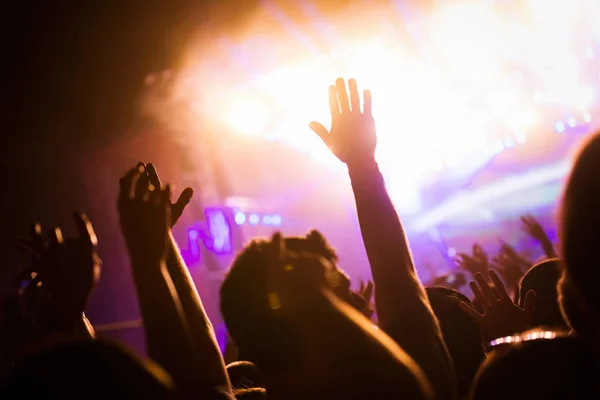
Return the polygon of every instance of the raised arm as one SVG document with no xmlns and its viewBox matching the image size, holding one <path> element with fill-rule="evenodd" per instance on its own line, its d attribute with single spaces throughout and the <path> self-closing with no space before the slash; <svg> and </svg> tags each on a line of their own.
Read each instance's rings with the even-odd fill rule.
<svg viewBox="0 0 600 400">
<path fill-rule="evenodd" d="M 151 358 L 162 366 L 172 377 L 184 398 L 201 398 L 212 390 L 201 375 L 204 360 L 195 350 L 187 322 L 184 317 L 178 297 L 166 266 L 166 258 L 169 239 L 170 207 L 169 188 L 156 187 L 151 192 L 141 177 L 145 169 L 141 166 L 130 171 L 121 181 L 121 190 L 118 205 L 121 226 L 130 255 L 132 271 L 140 305 L 146 336 L 148 352 Z"/>
<path fill-rule="evenodd" d="M 198 379 L 203 379 L 208 386 L 220 388 L 224 391 L 230 391 L 230 383 L 213 327 L 209 319 L 195 285 L 187 267 L 181 255 L 176 242 L 170 231 L 166 263 L 167 270 L 173 283 L 190 330 L 191 336 L 195 350 L 204 360 L 198 373 Z M 171 227 L 175 224 L 193 195 L 193 190 L 187 187 L 172 206 L 172 216 Z M 161 187 L 161 182 L 154 164 L 148 164 L 146 169 L 150 183 L 156 187 Z"/>
<path fill-rule="evenodd" d="M 443 340 L 438 323 L 431 309 L 424 290 L 417 276 L 403 227 L 385 187 L 384 181 L 374 157 L 376 142 L 375 124 L 371 111 L 371 95 L 369 91 L 364 91 L 364 103 L 362 112 L 357 86 L 354 80 L 349 81 L 349 97 L 344 80 L 338 78 L 336 85 L 329 87 L 329 100 L 332 117 L 332 127 L 330 131 L 315 121 L 309 125 L 341 161 L 347 164 L 354 194 L 361 231 L 370 264 L 375 285 L 375 303 L 381 327 L 420 364 L 433 385 L 438 399 L 455 398 L 455 381 L 452 364 Z"/>
</svg>

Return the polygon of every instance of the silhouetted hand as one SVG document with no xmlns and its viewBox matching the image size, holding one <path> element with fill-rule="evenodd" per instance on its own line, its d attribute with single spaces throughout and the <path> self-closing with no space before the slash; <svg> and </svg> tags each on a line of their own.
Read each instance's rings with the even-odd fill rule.
<svg viewBox="0 0 600 400">
<path fill-rule="evenodd" d="M 171 203 L 171 227 L 174 226 L 182 214 L 185 208 L 189 203 L 192 197 L 194 192 L 191 187 L 186 187 L 183 191 L 175 203 Z M 146 167 L 146 171 L 150 184 L 154 187 L 161 188 L 162 184 L 157 171 L 155 167 L 152 163 L 148 163 L 145 167 Z"/>
<path fill-rule="evenodd" d="M 472 254 L 470 255 L 466 253 L 459 253 L 455 259 L 458 267 L 463 270 L 469 273 L 474 277 L 478 272 L 487 278 L 488 275 L 489 265 L 488 255 L 479 244 L 474 244 Z"/>
<path fill-rule="evenodd" d="M 539 242 L 543 247 L 546 254 L 549 258 L 553 258 L 557 257 L 556 251 L 545 230 L 536 218 L 529 214 L 521 217 L 521 221 L 523 225 L 524 231 L 530 236 Z"/>
<path fill-rule="evenodd" d="M 361 280 L 359 289 L 355 292 L 351 292 L 350 299 L 351 304 L 365 316 L 370 319 L 374 313 L 374 307 L 372 303 L 372 300 L 374 292 L 374 283 L 370 280 L 366 283 Z"/>
<path fill-rule="evenodd" d="M 32 256 L 32 264 L 19 279 L 26 282 L 25 295 L 30 298 L 34 297 L 39 300 L 43 300 L 43 310 L 37 310 L 43 313 L 50 313 L 53 319 L 59 318 L 59 323 L 69 325 L 79 322 L 86 307 L 89 298 L 99 278 L 101 261 L 96 251 L 97 239 L 91 223 L 84 213 L 74 213 L 73 217 L 78 228 L 79 237 L 75 238 L 64 238 L 59 227 L 48 231 L 44 237 L 40 224 L 35 224 L 31 230 L 29 238 L 22 238 L 16 244 Z"/>
<path fill-rule="evenodd" d="M 515 249 L 507 243 L 503 242 L 499 253 L 493 257 L 492 262 L 493 269 L 499 272 L 504 280 L 504 281 L 510 292 L 517 291 L 520 280 L 524 274 L 532 265 L 531 261 L 517 253 Z"/>
<path fill-rule="evenodd" d="M 141 260 L 160 261 L 165 259 L 167 248 L 171 206 L 170 197 L 170 187 L 151 187 L 142 180 L 146 172 L 144 165 L 140 165 L 130 171 L 120 180 L 120 192 L 118 202 L 118 208 L 121 228 L 131 256 L 135 260 Z"/>
<path fill-rule="evenodd" d="M 475 274 L 475 281 L 469 283 L 476 300 L 482 308 L 483 313 L 479 313 L 476 309 L 464 302 L 460 302 L 461 309 L 473 317 L 479 324 L 486 338 L 491 339 L 512 335 L 523 331 L 529 329 L 534 309 L 535 297 L 535 292 L 531 289 L 526 295 L 523 310 L 514 304 L 501 281 L 495 271 L 490 270 L 489 275 L 493 283 L 493 287 L 488 283 L 480 273 Z"/>
<path fill-rule="evenodd" d="M 331 114 L 331 130 L 329 131 L 320 123 L 313 121 L 309 126 L 324 142 L 338 159 L 349 165 L 359 164 L 374 160 L 374 154 L 376 146 L 376 134 L 375 125 L 371 110 L 371 93 L 366 89 L 363 94 L 364 100 L 362 112 L 356 81 L 351 78 L 348 83 L 349 97 L 343 78 L 336 79 L 336 84 L 329 87 L 329 102 Z"/>
</svg>

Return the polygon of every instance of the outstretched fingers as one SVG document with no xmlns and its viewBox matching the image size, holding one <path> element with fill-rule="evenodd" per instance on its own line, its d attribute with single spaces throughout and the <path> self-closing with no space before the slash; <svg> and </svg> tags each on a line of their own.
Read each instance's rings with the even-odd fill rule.
<svg viewBox="0 0 600 400">
<path fill-rule="evenodd" d="M 151 163 L 146 164 L 146 170 L 150 184 L 151 184 L 156 188 L 160 188 L 162 184 L 155 166 Z"/>
<path fill-rule="evenodd" d="M 372 117 L 372 98 L 370 90 L 364 90 L 363 95 L 363 114 L 369 117 Z"/>
<path fill-rule="evenodd" d="M 508 293 L 505 286 L 497 274 L 494 270 L 490 270 L 489 273 L 490 278 L 492 281 L 494 285 L 495 293 L 499 296 L 500 300 L 505 300 L 507 299 L 511 301 Z"/>
<path fill-rule="evenodd" d="M 78 212 L 74 212 L 73 217 L 78 229 L 79 237 L 84 239 L 88 243 L 92 246 L 97 246 L 97 237 L 94 230 L 91 222 L 86 215 L 86 214 Z"/>
<path fill-rule="evenodd" d="M 350 95 L 350 103 L 352 111 L 352 112 L 359 113 L 361 112 L 360 101 L 358 90 L 357 83 L 355 79 L 350 79 L 348 82 L 349 91 Z"/>
<path fill-rule="evenodd" d="M 328 89 L 329 106 L 332 118 L 332 120 L 335 120 L 339 118 L 341 113 L 339 101 L 338 100 L 337 89 L 335 85 L 331 85 Z"/>
<path fill-rule="evenodd" d="M 137 167 L 129 170 L 120 180 L 120 193 L 119 200 L 127 200 L 133 197 L 134 193 L 133 192 L 133 185 L 140 173 Z"/>
<path fill-rule="evenodd" d="M 350 105 L 347 91 L 345 81 L 341 78 L 337 78 L 335 85 L 340 108 L 342 113 L 346 113 L 350 111 Z"/>
</svg>

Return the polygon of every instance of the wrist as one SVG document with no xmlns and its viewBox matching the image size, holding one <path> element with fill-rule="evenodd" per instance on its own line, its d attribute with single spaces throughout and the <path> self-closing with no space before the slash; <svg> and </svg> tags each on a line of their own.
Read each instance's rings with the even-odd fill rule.
<svg viewBox="0 0 600 400">
<path fill-rule="evenodd" d="M 348 171 L 350 175 L 378 172 L 379 172 L 379 167 L 377 162 L 374 157 L 368 157 L 370 158 L 365 158 L 351 161 L 347 162 Z"/>
</svg>

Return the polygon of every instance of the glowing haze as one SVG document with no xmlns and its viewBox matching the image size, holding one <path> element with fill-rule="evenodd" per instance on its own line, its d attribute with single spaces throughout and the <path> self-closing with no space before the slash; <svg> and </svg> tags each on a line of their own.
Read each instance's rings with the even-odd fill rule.
<svg viewBox="0 0 600 400">
<path fill-rule="evenodd" d="M 204 38 L 190 47 L 175 90 L 190 97 L 193 110 L 202 110 L 198 117 L 222 129 L 284 142 L 335 168 L 341 166 L 306 126 L 312 119 L 328 123 L 327 88 L 337 77 L 356 78 L 360 86 L 372 90 L 379 142 L 377 155 L 392 192 L 408 196 L 439 171 L 472 169 L 505 148 L 536 140 L 553 132 L 556 124 L 589 123 L 598 97 L 600 42 L 600 1 L 574 0 L 480 1 L 453 2 L 423 9 L 398 1 L 375 7 L 369 2 L 334 13 L 319 9 L 318 2 L 303 1 L 283 6 L 274 1 L 264 1 L 237 30 L 209 39 Z"/>
</svg>

